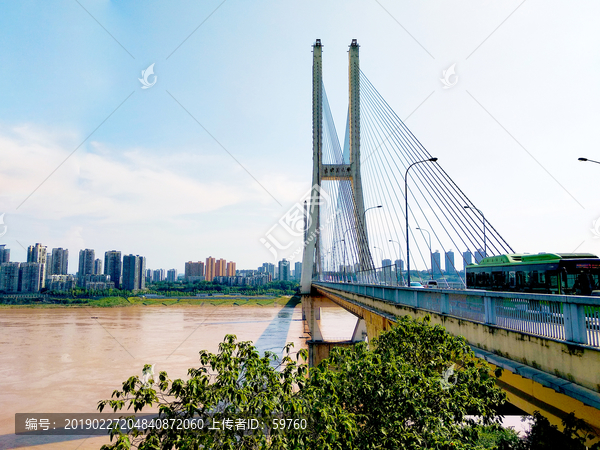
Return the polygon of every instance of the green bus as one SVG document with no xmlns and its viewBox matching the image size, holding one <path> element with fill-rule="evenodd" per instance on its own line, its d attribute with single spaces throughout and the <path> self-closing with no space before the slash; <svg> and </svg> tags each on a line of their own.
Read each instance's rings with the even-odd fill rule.
<svg viewBox="0 0 600 450">
<path fill-rule="evenodd" d="M 475 289 L 569 295 L 600 295 L 600 260 L 596 255 L 585 253 L 541 253 L 537 254 L 507 254 L 483 258 L 478 264 L 469 264 L 466 268 L 466 283 L 468 289 Z"/>
</svg>

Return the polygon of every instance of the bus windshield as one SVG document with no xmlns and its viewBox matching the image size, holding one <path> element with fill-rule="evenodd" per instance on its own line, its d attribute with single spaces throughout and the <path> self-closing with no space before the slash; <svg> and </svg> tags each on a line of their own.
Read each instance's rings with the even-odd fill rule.
<svg viewBox="0 0 600 450">
<path fill-rule="evenodd" d="M 561 261 L 560 267 L 562 290 L 563 294 L 580 295 L 591 295 L 593 290 L 600 290 L 600 263 L 596 261 Z"/>
</svg>

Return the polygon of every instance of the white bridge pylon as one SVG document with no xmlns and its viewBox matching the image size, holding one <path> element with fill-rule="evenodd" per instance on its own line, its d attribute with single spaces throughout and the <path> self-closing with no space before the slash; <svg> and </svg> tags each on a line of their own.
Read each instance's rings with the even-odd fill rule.
<svg viewBox="0 0 600 450">
<path fill-rule="evenodd" d="M 309 294 L 314 277 L 319 273 L 320 249 L 319 241 L 320 227 L 321 183 L 325 180 L 349 180 L 352 188 L 354 223 L 356 227 L 356 237 L 358 254 L 359 270 L 364 271 L 373 269 L 373 264 L 369 248 L 368 239 L 364 222 L 365 214 L 360 164 L 360 84 L 359 45 L 354 38 L 349 48 L 349 145 L 350 153 L 349 164 L 323 164 L 323 102 L 324 98 L 322 76 L 322 44 L 318 38 L 313 46 L 313 168 L 311 196 L 307 204 L 307 227 L 303 258 L 301 281 L 301 294 Z"/>
</svg>

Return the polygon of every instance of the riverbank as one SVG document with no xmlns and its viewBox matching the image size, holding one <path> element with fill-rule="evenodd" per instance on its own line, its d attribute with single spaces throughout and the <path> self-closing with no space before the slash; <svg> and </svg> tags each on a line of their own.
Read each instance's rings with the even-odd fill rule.
<svg viewBox="0 0 600 450">
<path fill-rule="evenodd" d="M 100 308 L 146 306 L 239 306 L 294 306 L 300 302 L 300 298 L 296 296 L 285 295 L 276 297 L 270 296 L 236 296 L 228 295 L 216 296 L 191 297 L 186 298 L 176 297 L 153 298 L 137 297 L 104 297 L 99 299 L 81 298 L 55 299 L 55 302 L 33 302 L 25 304 L 0 304 L 0 309 L 31 308 L 39 309 L 48 308 L 84 308 L 93 307 Z"/>
</svg>

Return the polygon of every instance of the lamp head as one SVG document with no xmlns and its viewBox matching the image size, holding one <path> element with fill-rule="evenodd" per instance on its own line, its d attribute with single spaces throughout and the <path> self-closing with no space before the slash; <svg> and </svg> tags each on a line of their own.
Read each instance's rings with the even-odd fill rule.
<svg viewBox="0 0 600 450">
<path fill-rule="evenodd" d="M 588 161 L 588 159 L 586 158 L 581 157 L 577 159 L 580 161 Z"/>
<path fill-rule="evenodd" d="M 432 157 L 434 158 L 430 158 L 429 161 L 434 162 L 435 162 L 439 159 L 436 157 Z"/>
</svg>

